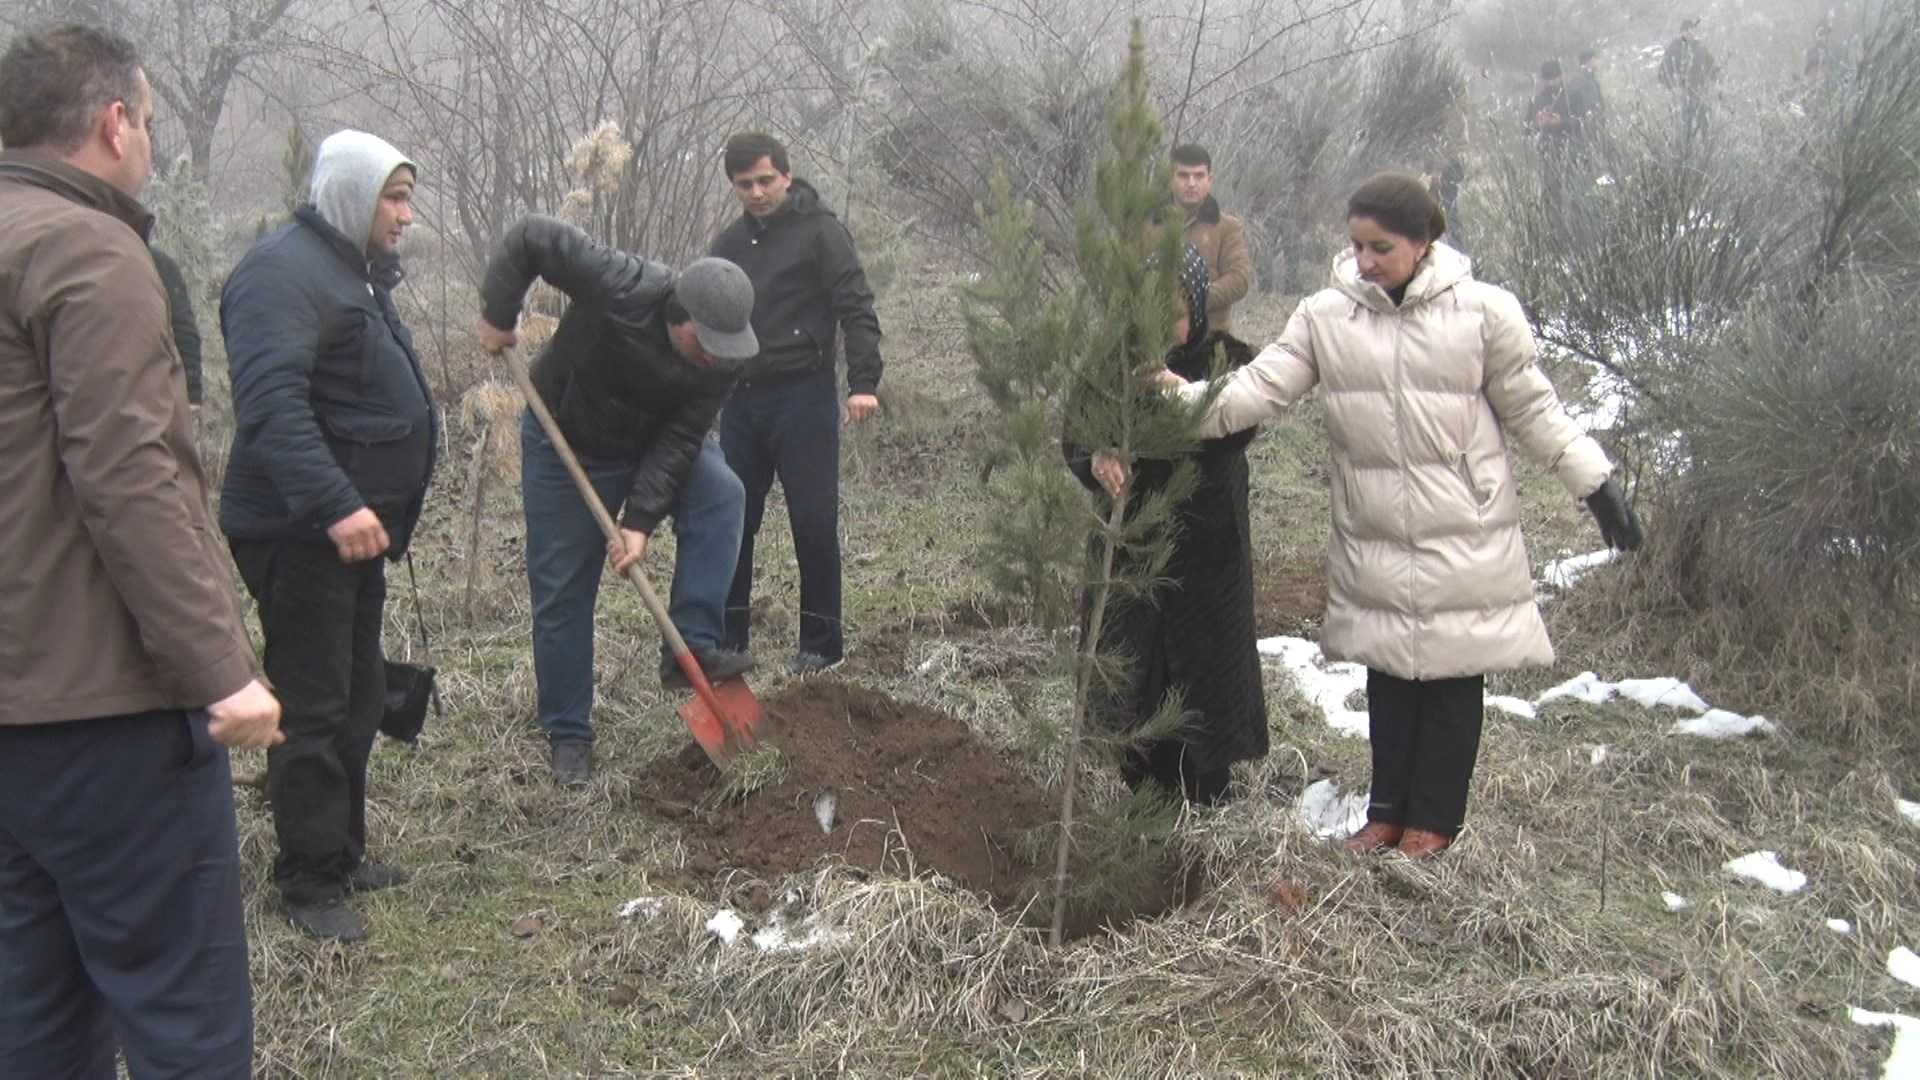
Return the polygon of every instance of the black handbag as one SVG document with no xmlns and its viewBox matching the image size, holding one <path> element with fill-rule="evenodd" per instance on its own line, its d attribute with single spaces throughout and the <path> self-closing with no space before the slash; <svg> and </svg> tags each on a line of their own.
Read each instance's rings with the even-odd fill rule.
<svg viewBox="0 0 1920 1080">
<path fill-rule="evenodd" d="M 429 704 L 436 719 L 443 719 L 443 711 L 436 684 L 436 668 L 428 664 L 417 664 L 386 659 L 385 664 L 386 688 L 383 714 L 379 727 L 381 732 L 398 741 L 413 745 L 424 728 Z M 430 644 L 422 610 L 417 582 L 409 552 L 406 561 L 423 658 L 430 655 Z"/>
</svg>

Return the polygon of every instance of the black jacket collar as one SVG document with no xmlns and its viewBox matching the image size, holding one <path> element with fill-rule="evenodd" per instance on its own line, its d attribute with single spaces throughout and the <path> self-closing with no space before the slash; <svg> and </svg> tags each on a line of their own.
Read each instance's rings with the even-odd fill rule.
<svg viewBox="0 0 1920 1080">
<path fill-rule="evenodd" d="M 145 241 L 149 237 L 154 221 L 153 215 L 137 200 L 100 178 L 52 157 L 24 150 L 0 151 L 0 175 L 11 176 L 60 195 L 78 204 L 110 215 L 124 222 Z"/>
</svg>

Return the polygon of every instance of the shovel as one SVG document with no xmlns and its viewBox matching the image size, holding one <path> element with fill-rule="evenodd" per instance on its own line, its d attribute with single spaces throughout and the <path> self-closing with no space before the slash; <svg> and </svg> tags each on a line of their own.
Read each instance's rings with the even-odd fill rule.
<svg viewBox="0 0 1920 1080">
<path fill-rule="evenodd" d="M 666 611 L 638 562 L 629 566 L 624 575 L 638 588 L 646 607 L 667 643 L 678 665 L 694 689 L 696 696 L 677 710 L 698 744 L 718 768 L 725 769 L 740 749 L 757 744 L 762 710 L 744 679 L 730 679 L 716 686 L 710 683 Z M 604 534 L 615 545 L 623 544 L 621 533 L 532 382 L 526 365 L 517 352 L 509 348 L 501 353 L 518 388 L 559 455 Z"/>
</svg>

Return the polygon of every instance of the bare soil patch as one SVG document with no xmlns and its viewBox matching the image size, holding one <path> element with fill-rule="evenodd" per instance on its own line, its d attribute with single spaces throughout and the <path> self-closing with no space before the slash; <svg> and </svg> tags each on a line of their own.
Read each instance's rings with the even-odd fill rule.
<svg viewBox="0 0 1920 1080">
<path fill-rule="evenodd" d="M 681 824 L 695 853 L 690 871 L 744 870 L 768 881 L 809 870 L 828 858 L 877 874 L 908 875 L 933 871 L 1009 913 L 1039 924 L 1048 910 L 1033 898 L 1045 895 L 1052 844 L 1042 844 L 1035 859 L 1023 852 L 1022 837 L 1055 821 L 1055 799 L 956 718 L 837 678 L 799 679 L 765 702 L 767 737 L 784 755 L 784 776 L 741 799 L 726 798 L 724 775 L 693 745 L 652 762 L 635 785 L 663 815 Z M 1201 884 L 1186 866 L 1142 867 L 1122 892 L 1072 912 L 1069 929 L 1081 933 L 1167 912 L 1195 896 Z M 831 825 L 824 829 L 816 809 L 823 797 L 832 797 Z"/>
<path fill-rule="evenodd" d="M 1324 621 L 1328 600 L 1328 593 L 1324 570 L 1320 565 L 1306 566 L 1268 560 L 1255 566 L 1255 628 L 1259 637 L 1286 636 L 1313 636 Z"/>
</svg>

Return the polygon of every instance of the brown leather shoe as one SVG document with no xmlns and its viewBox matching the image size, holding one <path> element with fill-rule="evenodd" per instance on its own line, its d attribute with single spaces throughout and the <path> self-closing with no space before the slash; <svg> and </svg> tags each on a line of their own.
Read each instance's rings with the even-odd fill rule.
<svg viewBox="0 0 1920 1080">
<path fill-rule="evenodd" d="M 1418 859 L 1432 856 L 1447 848 L 1452 842 L 1453 838 L 1445 834 L 1417 828 L 1412 828 L 1405 831 L 1397 846 L 1398 851 L 1409 858 Z"/>
<path fill-rule="evenodd" d="M 1374 854 L 1394 847 L 1401 839 L 1405 828 L 1401 825 L 1381 822 L 1370 822 L 1342 844 L 1350 854 L 1361 855 Z"/>
</svg>

